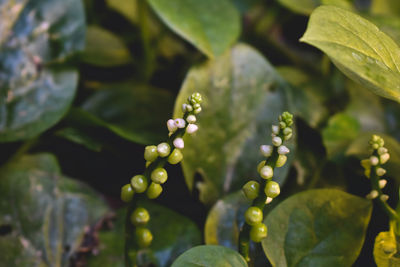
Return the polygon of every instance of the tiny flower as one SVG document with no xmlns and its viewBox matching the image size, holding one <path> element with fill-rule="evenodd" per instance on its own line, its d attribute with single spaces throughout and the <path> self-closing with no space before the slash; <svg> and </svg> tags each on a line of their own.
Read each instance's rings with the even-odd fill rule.
<svg viewBox="0 0 400 267">
<path fill-rule="evenodd" d="M 280 146 L 282 143 L 282 139 L 280 137 L 276 136 L 272 138 L 272 142 L 274 146 Z"/>
<path fill-rule="evenodd" d="M 194 115 L 189 115 L 186 120 L 187 122 L 192 124 L 196 122 L 196 116 Z"/>
<path fill-rule="evenodd" d="M 164 157 L 168 156 L 170 153 L 170 147 L 168 143 L 164 142 L 157 145 L 157 151 L 159 155 L 159 156 Z"/>
<path fill-rule="evenodd" d="M 384 202 L 388 200 L 389 198 L 389 196 L 385 194 L 382 194 L 380 197 L 381 201 L 385 201 Z"/>
<path fill-rule="evenodd" d="M 179 119 L 175 119 L 175 123 L 178 128 L 184 128 L 186 125 L 185 121 L 181 118 L 177 118 Z"/>
<path fill-rule="evenodd" d="M 292 134 L 292 129 L 289 127 L 287 127 L 283 129 L 283 134 L 286 135 Z"/>
<path fill-rule="evenodd" d="M 287 135 L 284 135 L 284 140 L 288 140 L 292 137 L 292 133 L 291 133 Z"/>
<path fill-rule="evenodd" d="M 194 111 L 195 114 L 199 114 L 202 110 L 200 106 L 198 109 L 197 107 Z"/>
<path fill-rule="evenodd" d="M 286 146 L 282 145 L 278 147 L 278 154 L 283 155 L 285 155 L 289 153 L 290 151 Z"/>
<path fill-rule="evenodd" d="M 281 129 L 285 129 L 287 126 L 285 122 L 281 121 L 280 123 L 279 121 L 279 126 Z"/>
<path fill-rule="evenodd" d="M 385 154 L 381 154 L 380 157 L 380 162 L 381 164 L 385 164 L 390 158 L 390 154 L 388 153 L 383 153 Z"/>
<path fill-rule="evenodd" d="M 272 133 L 276 135 L 279 133 L 279 126 L 275 125 L 272 125 Z"/>
<path fill-rule="evenodd" d="M 265 203 L 266 204 L 268 204 L 272 202 L 273 198 L 269 197 L 267 197 Z"/>
<path fill-rule="evenodd" d="M 260 173 L 261 177 L 264 179 L 269 179 L 273 177 L 273 170 L 269 165 L 265 165 L 265 166 L 261 168 Z"/>
<path fill-rule="evenodd" d="M 371 156 L 370 159 L 371 165 L 374 166 L 378 165 L 379 163 L 379 159 L 375 156 Z"/>
<path fill-rule="evenodd" d="M 265 157 L 269 157 L 272 153 L 273 149 L 272 146 L 268 145 L 261 145 L 260 148 L 261 154 Z"/>
<path fill-rule="evenodd" d="M 381 189 L 385 187 L 387 183 L 387 180 L 383 179 L 379 180 L 379 186 Z"/>
<path fill-rule="evenodd" d="M 377 190 L 372 190 L 366 197 L 369 199 L 376 199 L 374 198 L 378 197 L 379 194 Z"/>
<path fill-rule="evenodd" d="M 386 172 L 386 170 L 382 168 L 377 168 L 376 170 L 376 174 L 379 176 L 383 176 Z"/>
<path fill-rule="evenodd" d="M 183 104 L 182 105 L 182 112 L 184 112 L 184 114 L 187 110 L 187 104 L 185 103 Z"/>
<path fill-rule="evenodd" d="M 184 142 L 182 138 L 179 137 L 177 138 L 173 141 L 174 146 L 179 149 L 183 149 L 184 147 Z"/>
<path fill-rule="evenodd" d="M 186 127 L 186 132 L 189 134 L 191 134 L 197 131 L 198 130 L 198 126 L 195 124 L 188 124 L 187 129 Z"/>
<path fill-rule="evenodd" d="M 172 133 L 176 131 L 178 127 L 177 126 L 174 120 L 173 119 L 169 119 L 167 122 L 167 127 L 170 133 L 171 131 Z"/>
<path fill-rule="evenodd" d="M 380 155 L 384 154 L 388 152 L 388 149 L 384 147 L 382 147 L 378 148 L 378 151 L 377 151 L 379 155 Z"/>
<path fill-rule="evenodd" d="M 193 106 L 189 104 L 187 104 L 186 109 L 187 112 L 189 112 L 193 111 Z"/>
</svg>

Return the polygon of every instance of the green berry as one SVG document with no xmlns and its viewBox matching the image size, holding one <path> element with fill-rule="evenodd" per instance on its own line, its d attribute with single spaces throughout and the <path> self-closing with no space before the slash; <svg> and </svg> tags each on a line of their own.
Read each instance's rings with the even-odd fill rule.
<svg viewBox="0 0 400 267">
<path fill-rule="evenodd" d="M 133 225 L 138 226 L 142 226 L 146 224 L 150 220 L 150 216 L 148 212 L 145 208 L 139 207 L 134 210 L 134 211 L 131 215 L 130 219 Z"/>
<path fill-rule="evenodd" d="M 154 199 L 156 198 L 162 193 L 163 189 L 161 185 L 156 183 L 152 182 L 148 188 L 146 193 L 148 198 L 150 199 Z"/>
<path fill-rule="evenodd" d="M 183 158 L 183 155 L 180 149 L 175 148 L 172 152 L 168 157 L 168 162 L 171 164 L 176 164 L 180 162 Z"/>
<path fill-rule="evenodd" d="M 287 127 L 283 129 L 283 133 L 285 136 L 291 134 L 292 134 L 292 129 L 288 127 Z"/>
<path fill-rule="evenodd" d="M 273 170 L 271 166 L 267 165 L 263 166 L 260 170 L 260 176 L 264 179 L 271 179 L 273 176 Z"/>
<path fill-rule="evenodd" d="M 258 182 L 254 181 L 249 181 L 242 188 L 245 195 L 249 200 L 253 200 L 258 197 L 259 193 L 259 187 L 260 187 Z"/>
<path fill-rule="evenodd" d="M 167 171 L 163 168 L 156 168 L 151 174 L 151 178 L 153 182 L 158 184 L 162 184 L 166 182 L 168 177 Z"/>
<path fill-rule="evenodd" d="M 138 193 L 142 193 L 146 190 L 148 183 L 147 178 L 143 175 L 135 175 L 131 180 L 131 185 L 134 191 Z"/>
<path fill-rule="evenodd" d="M 279 155 L 277 160 L 276 163 L 276 167 L 280 167 L 284 166 L 285 162 L 286 164 L 287 158 L 285 155 Z"/>
<path fill-rule="evenodd" d="M 165 142 L 161 143 L 157 146 L 157 151 L 160 157 L 167 157 L 170 153 L 170 151 L 171 149 L 169 144 Z"/>
<path fill-rule="evenodd" d="M 146 228 L 142 227 L 138 227 L 135 232 L 136 232 L 136 239 L 137 243 L 140 248 L 144 248 L 149 247 L 153 239 L 153 236 L 150 230 Z"/>
<path fill-rule="evenodd" d="M 250 239 L 254 242 L 258 243 L 262 241 L 263 239 L 267 237 L 267 227 L 266 225 L 262 223 L 259 223 L 251 227 L 250 234 Z"/>
<path fill-rule="evenodd" d="M 258 173 L 260 173 L 262 167 L 264 167 L 266 163 L 266 160 L 261 161 L 258 165 L 257 168 Z"/>
<path fill-rule="evenodd" d="M 264 190 L 267 197 L 273 198 L 277 197 L 280 193 L 280 187 L 278 183 L 273 181 L 268 181 L 266 185 Z"/>
<path fill-rule="evenodd" d="M 134 191 L 131 185 L 132 184 L 125 184 L 121 189 L 121 200 L 125 202 L 130 202 L 132 199 L 134 195 Z"/>
<path fill-rule="evenodd" d="M 152 162 L 157 159 L 158 155 L 157 148 L 155 145 L 150 145 L 152 146 L 146 146 L 145 148 L 144 155 L 144 159 L 147 161 Z"/>
<path fill-rule="evenodd" d="M 249 207 L 245 213 L 245 219 L 246 223 L 252 226 L 257 224 L 261 222 L 263 218 L 263 213 L 261 209 L 257 207 Z"/>
</svg>

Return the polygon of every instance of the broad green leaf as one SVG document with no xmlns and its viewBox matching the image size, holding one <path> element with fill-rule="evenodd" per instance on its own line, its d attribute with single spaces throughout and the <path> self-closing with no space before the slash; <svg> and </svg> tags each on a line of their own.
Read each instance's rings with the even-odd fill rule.
<svg viewBox="0 0 400 267">
<path fill-rule="evenodd" d="M 338 190 L 330 189 L 319 189 L 302 192 L 292 196 L 281 203 L 267 215 L 265 222 L 268 228 L 268 236 L 262 243 L 265 253 L 273 266 L 322 266 L 326 267 L 351 266 L 357 258 L 363 244 L 367 227 L 369 222 L 372 210 L 372 202 Z"/>
<path fill-rule="evenodd" d="M 323 94 L 324 89 L 322 84 L 315 83 L 315 79 L 299 69 L 293 67 L 287 66 L 277 68 L 279 73 L 287 82 L 293 86 L 288 88 L 290 88 L 290 93 L 289 93 L 292 106 L 298 116 L 302 117 L 310 126 L 315 127 L 322 121 L 327 114 L 327 108 L 323 104 L 324 97 Z"/>
<path fill-rule="evenodd" d="M 91 225 L 105 213 L 107 209 L 103 201 L 94 191 L 84 184 L 62 176 L 56 159 L 51 154 L 40 154 L 31 156 L 25 156 L 14 162 L 7 165 L 0 170 L 0 227 L 9 227 L 11 232 L 4 236 L 0 236 L 0 261 L 7 266 L 25 266 L 29 267 L 40 266 L 69 266 L 70 259 L 80 246 L 87 227 Z"/>
<path fill-rule="evenodd" d="M 78 78 L 76 72 L 62 64 L 63 60 L 82 48 L 84 44 L 85 26 L 84 10 L 80 0 L 67 0 L 15 1 L 8 0 L 0 2 L 0 142 L 5 142 L 31 138 L 46 130 L 59 121 L 66 112 L 72 102 L 75 92 Z"/>
<path fill-rule="evenodd" d="M 148 227 L 152 231 L 154 238 L 151 247 L 152 252 L 156 259 L 158 267 L 169 267 L 176 258 L 185 251 L 197 245 L 201 244 L 201 235 L 196 225 L 189 219 L 165 207 L 149 202 L 141 202 L 141 206 L 145 207 L 149 211 L 151 218 Z M 124 267 L 124 242 L 120 242 L 125 232 L 125 221 L 126 209 L 122 209 L 117 212 L 117 216 L 114 227 L 111 231 L 102 231 L 99 233 L 100 245 L 100 251 L 98 255 L 89 258 L 88 267 L 107 266 Z"/>
<path fill-rule="evenodd" d="M 346 152 L 346 156 L 357 156 L 360 160 L 370 157 L 369 142 L 373 134 L 377 134 L 382 137 L 385 141 L 385 147 L 388 148 L 390 155 L 390 160 L 383 167 L 388 170 L 387 174 L 389 177 L 393 177 L 400 181 L 400 144 L 397 140 L 390 136 L 383 133 L 372 132 L 368 132 L 360 135 L 351 142 L 348 146 Z"/>
<path fill-rule="evenodd" d="M 371 0 L 371 5 L 370 12 L 374 14 L 389 15 L 400 15 L 400 2 L 396 0 Z"/>
<path fill-rule="evenodd" d="M 378 267 L 391 267 L 400 266 L 400 256 L 398 253 L 397 248 L 396 239 L 393 232 L 389 231 L 390 232 L 383 232 L 379 233 L 375 240 L 374 248 L 373 253 L 375 262 Z"/>
<path fill-rule="evenodd" d="M 105 29 L 95 26 L 89 26 L 87 30 L 86 39 L 86 47 L 81 56 L 82 61 L 86 63 L 98 66 L 105 67 L 109 67 L 122 65 L 130 63 L 132 60 L 129 50 L 121 39 L 117 36 Z"/>
<path fill-rule="evenodd" d="M 287 8 L 296 13 L 304 15 L 310 15 L 315 8 L 321 5 L 332 5 L 352 10 L 354 8 L 348 0 L 278 0 L 278 2 Z"/>
<path fill-rule="evenodd" d="M 400 49 L 392 39 L 377 28 L 374 24 L 352 12 L 333 6 L 321 6 L 314 11 L 310 18 L 308 26 L 304 35 L 300 40 L 316 47 L 320 49 L 329 56 L 336 66 L 347 76 L 379 95 L 400 102 Z"/>
<path fill-rule="evenodd" d="M 237 252 L 231 249 L 222 246 L 210 245 L 204 245 L 195 247 L 187 251 L 183 254 L 173 263 L 171 267 L 196 267 L 200 266 L 205 267 L 247 267 L 247 264 L 243 257 Z"/>
<path fill-rule="evenodd" d="M 176 0 L 172 3 L 168 1 L 160 0 L 148 0 L 148 2 L 164 22 L 175 32 L 191 43 L 210 58 L 220 55 L 230 47 L 237 39 L 240 33 L 240 18 L 239 13 L 233 5 L 230 0 L 221 0 L 217 1 L 211 0 Z"/>
<path fill-rule="evenodd" d="M 345 151 L 347 147 L 358 135 L 360 131 L 360 124 L 356 119 L 349 115 L 345 113 L 337 113 L 329 119 L 328 124 L 322 131 L 322 135 L 324 144 L 327 150 L 328 158 L 334 158 L 341 155 Z"/>
<path fill-rule="evenodd" d="M 89 119 L 94 122 L 109 129 L 118 135 L 130 141 L 142 144 L 154 144 L 166 139 L 168 135 L 166 126 L 166 122 L 170 117 L 173 107 L 173 96 L 167 91 L 127 82 L 123 83 L 105 85 L 102 89 L 92 95 L 88 100 L 83 103 L 82 108 L 96 117 Z"/>
<path fill-rule="evenodd" d="M 262 159 L 259 149 L 261 144 L 271 144 L 271 124 L 276 124 L 281 113 L 288 109 L 285 94 L 288 86 L 263 57 L 251 47 L 240 44 L 216 60 L 192 68 L 188 73 L 175 104 L 174 117 L 182 116 L 181 106 L 193 92 L 200 92 L 204 98 L 203 110 L 198 117 L 199 129 L 194 136 L 184 136 L 185 142 L 184 160 L 182 165 L 187 185 L 192 189 L 195 185 L 200 191 L 200 198 L 202 202 L 211 203 L 224 194 L 238 190 L 249 178 L 258 177 L 256 167 Z M 275 169 L 275 179 L 282 184 L 286 177 L 293 153 L 289 153 L 288 162 L 284 167 Z M 194 185 L 194 177 L 197 171 L 202 175 L 203 180 Z M 294 149 L 292 142 L 289 148 Z"/>
<path fill-rule="evenodd" d="M 101 151 L 103 146 L 100 142 L 93 138 L 87 133 L 80 129 L 71 127 L 67 127 L 59 130 L 55 133 L 57 136 L 62 137 L 70 141 L 84 146 L 88 149 L 98 152 L 100 152 Z"/>
<path fill-rule="evenodd" d="M 400 46 L 400 13 L 399 16 L 379 15 L 367 16 L 366 18 L 375 24 L 378 28 L 389 36 L 395 41 L 398 46 Z"/>
</svg>

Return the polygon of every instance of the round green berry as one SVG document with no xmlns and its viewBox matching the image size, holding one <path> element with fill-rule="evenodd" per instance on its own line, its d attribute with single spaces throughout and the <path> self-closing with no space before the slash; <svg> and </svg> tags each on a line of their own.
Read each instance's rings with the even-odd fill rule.
<svg viewBox="0 0 400 267">
<path fill-rule="evenodd" d="M 170 153 L 170 151 L 171 149 L 169 144 L 165 142 L 161 143 L 157 146 L 157 151 L 160 157 L 167 157 Z"/>
<path fill-rule="evenodd" d="M 150 219 L 150 216 L 148 212 L 145 208 L 139 207 L 134 210 L 134 211 L 131 215 L 130 219 L 133 225 L 138 226 L 142 226 L 146 224 Z"/>
<path fill-rule="evenodd" d="M 262 223 L 258 223 L 258 224 L 252 226 L 250 232 L 250 238 L 252 241 L 257 243 L 263 241 L 261 240 L 267 237 L 267 227 L 266 225 Z"/>
<path fill-rule="evenodd" d="M 154 199 L 156 198 L 162 193 L 163 189 L 161 185 L 156 183 L 152 182 L 148 188 L 146 193 L 148 198 L 150 199 Z"/>
<path fill-rule="evenodd" d="M 264 167 L 266 163 L 266 160 L 261 161 L 258 165 L 257 168 L 258 173 L 260 173 L 262 167 Z"/>
<path fill-rule="evenodd" d="M 180 149 L 175 148 L 172 152 L 168 157 L 168 162 L 171 164 L 176 164 L 180 162 L 183 158 L 183 155 Z"/>
<path fill-rule="evenodd" d="M 273 198 L 277 197 L 280 193 L 280 187 L 278 183 L 273 181 L 269 181 L 266 185 L 264 190 L 267 197 Z"/>
<path fill-rule="evenodd" d="M 140 248 L 144 248 L 149 247 L 153 239 L 153 236 L 150 230 L 146 228 L 142 227 L 138 227 L 135 232 L 136 232 L 136 239 L 137 243 Z"/>
<path fill-rule="evenodd" d="M 168 177 L 167 171 L 163 168 L 156 168 L 151 174 L 151 178 L 153 182 L 158 184 L 162 184 L 166 182 Z"/>
<path fill-rule="evenodd" d="M 131 185 L 132 184 L 125 184 L 121 189 L 121 200 L 125 202 L 130 202 L 132 199 L 134 195 L 134 191 Z"/>
<path fill-rule="evenodd" d="M 138 193 L 142 193 L 146 190 L 148 183 L 147 178 L 143 175 L 135 175 L 131 180 L 131 185 L 134 191 Z"/>
<path fill-rule="evenodd" d="M 260 187 L 258 182 L 254 181 L 249 181 L 242 188 L 245 195 L 249 200 L 253 200 L 258 197 L 259 193 L 259 187 Z"/>
<path fill-rule="evenodd" d="M 149 146 L 146 146 L 145 148 L 144 155 L 144 159 L 147 161 L 152 162 L 157 159 L 158 155 L 157 148 L 157 146 L 153 145 Z"/>
<path fill-rule="evenodd" d="M 263 213 L 261 209 L 257 207 L 249 207 L 245 213 L 245 219 L 246 223 L 252 226 L 257 224 L 261 222 L 263 218 Z"/>
</svg>

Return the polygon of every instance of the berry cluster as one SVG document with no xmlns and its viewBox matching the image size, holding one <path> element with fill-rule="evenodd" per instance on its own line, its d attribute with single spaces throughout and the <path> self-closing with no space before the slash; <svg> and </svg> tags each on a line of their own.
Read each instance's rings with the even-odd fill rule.
<svg viewBox="0 0 400 267">
<path fill-rule="evenodd" d="M 245 213 L 245 220 L 246 224 L 242 227 L 239 238 L 239 250 L 244 257 L 249 261 L 248 252 L 248 236 L 254 242 L 261 242 L 267 235 L 267 227 L 263 222 L 264 217 L 262 211 L 265 205 L 269 203 L 280 194 L 280 188 L 278 182 L 272 181 L 275 167 L 282 167 L 287 161 L 287 154 L 291 151 L 283 143 L 292 137 L 292 133 L 293 115 L 288 112 L 284 112 L 279 118 L 279 125 L 272 125 L 272 145 L 262 145 L 260 148 L 261 153 L 266 159 L 259 163 L 257 169 L 260 176 L 262 178 L 260 182 L 254 181 L 247 182 L 243 187 L 243 192 L 248 199 L 253 201 L 252 205 L 247 210 Z"/>
<path fill-rule="evenodd" d="M 182 105 L 183 113 L 183 118 L 171 119 L 167 121 L 167 127 L 169 131 L 169 138 L 167 142 L 163 142 L 157 145 L 145 146 L 144 157 L 146 161 L 146 169 L 143 174 L 133 176 L 129 184 L 124 185 L 121 189 L 121 200 L 131 204 L 135 194 L 145 193 L 148 199 L 155 199 L 162 193 L 163 189 L 162 185 L 168 180 L 168 174 L 164 167 L 167 162 L 171 164 L 178 164 L 183 158 L 182 150 L 184 146 L 183 136 L 185 133 L 192 134 L 198 130 L 198 126 L 195 124 L 196 120 L 196 115 L 201 112 L 202 96 L 198 93 L 194 93 L 188 98 L 188 102 Z M 150 218 L 149 212 L 144 207 L 137 207 L 130 216 L 130 221 L 136 228 L 135 234 L 137 243 L 140 248 L 148 247 L 151 243 L 153 238 L 151 231 L 145 227 Z"/>
</svg>

